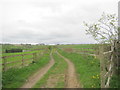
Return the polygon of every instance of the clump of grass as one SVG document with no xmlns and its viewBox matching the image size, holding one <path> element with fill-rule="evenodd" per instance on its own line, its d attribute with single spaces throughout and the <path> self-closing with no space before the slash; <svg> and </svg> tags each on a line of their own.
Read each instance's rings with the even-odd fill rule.
<svg viewBox="0 0 120 90">
<path fill-rule="evenodd" d="M 100 88 L 100 76 L 99 78 L 100 74 L 100 64 L 99 59 L 98 61 L 95 57 L 86 55 L 82 55 L 74 53 L 68 53 L 61 50 L 58 51 L 64 56 L 71 60 L 74 64 L 76 69 L 76 73 L 78 74 L 78 78 L 79 80 L 83 86 L 83 88 Z M 94 79 L 93 77 L 94 75 Z"/>
<path fill-rule="evenodd" d="M 12 68 L 8 70 L 5 72 L 3 72 L 2 77 L 3 81 L 2 79 L 2 87 L 5 88 L 18 88 L 22 86 L 28 78 L 30 75 L 34 74 L 37 70 L 41 68 L 48 63 L 50 59 L 49 54 L 50 53 L 47 53 L 39 59 L 36 63 L 32 63 L 28 66 L 26 66 L 22 68 L 18 69 L 19 68 Z"/>
<path fill-rule="evenodd" d="M 113 75 L 110 81 L 110 88 L 120 88 L 120 79 L 118 75 Z"/>
</svg>

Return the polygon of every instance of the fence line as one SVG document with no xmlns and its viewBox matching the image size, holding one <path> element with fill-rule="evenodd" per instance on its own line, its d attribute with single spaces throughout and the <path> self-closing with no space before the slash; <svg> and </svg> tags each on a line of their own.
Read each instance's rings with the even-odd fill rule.
<svg viewBox="0 0 120 90">
<path fill-rule="evenodd" d="M 113 51 L 109 51 L 107 52 L 103 52 L 104 55 L 110 53 L 114 52 Z"/>
<path fill-rule="evenodd" d="M 40 56 L 42 56 L 45 52 L 46 54 L 46 50 L 43 52 L 38 52 L 34 53 L 24 54 L 15 55 L 5 56 L 1 57 L 3 61 L 1 65 L 0 63 L 0 67 L 2 64 L 3 71 L 5 71 L 9 69 L 14 67 L 18 67 L 18 65 L 8 66 L 7 65 L 7 64 L 18 63 L 19 63 L 19 67 L 21 67 L 22 65 L 22 67 L 27 65 L 30 63 L 25 63 L 31 60 L 31 62 L 35 63 L 38 58 L 40 58 Z M 20 57 L 20 60 L 12 61 L 7 62 L 9 61 L 7 61 L 9 57 L 10 59 L 12 57 Z M 29 55 L 31 55 L 31 57 L 30 58 L 26 58 L 24 57 Z"/>
<path fill-rule="evenodd" d="M 113 53 L 113 51 L 103 52 L 102 55 L 103 58 L 101 58 L 100 62 L 102 63 L 100 65 L 101 65 L 101 86 L 102 88 L 109 88 L 110 80 L 113 73 L 113 70 L 112 70 L 114 66 L 113 64 L 113 60 L 114 59 L 112 53 Z M 107 55 L 108 56 L 109 53 L 111 53 L 111 56 L 109 56 L 110 57 L 110 60 L 107 59 L 107 58 L 105 58 L 105 55 Z M 106 60 L 105 60 L 106 59 Z"/>
<path fill-rule="evenodd" d="M 101 88 L 109 88 L 110 86 L 110 82 L 111 78 L 113 75 L 114 73 L 115 75 L 116 70 L 115 69 L 119 66 L 120 66 L 119 58 L 120 60 L 120 51 L 118 52 L 118 48 L 119 46 L 119 51 L 120 49 L 120 44 L 118 44 L 115 40 L 114 43 L 111 47 L 110 49 L 110 46 L 102 45 L 104 46 L 100 47 L 99 51 L 95 52 L 97 51 L 89 51 L 89 49 L 93 49 L 94 48 L 90 48 L 88 49 L 87 47 L 88 51 L 86 49 L 82 48 L 81 50 L 79 49 L 80 50 L 73 49 L 75 53 L 76 51 L 80 53 L 78 54 L 86 54 L 94 56 L 98 56 L 100 60 L 100 64 L 101 74 Z M 92 52 L 95 54 L 90 54 Z M 119 64 L 118 66 L 117 64 L 118 62 Z M 117 55 L 118 58 L 116 58 Z M 107 52 L 106 50 L 107 48 Z"/>
<path fill-rule="evenodd" d="M 119 71 L 120 65 L 120 60 L 119 62 L 120 58 L 120 42 L 116 41 L 113 41 L 115 42 L 111 45 L 106 46 L 108 45 L 104 45 L 100 47 L 99 47 L 98 51 L 94 51 L 92 52 L 95 54 L 90 54 L 92 51 L 88 51 L 85 49 L 97 49 L 95 48 L 83 48 L 80 50 L 81 49 L 77 50 L 79 49 L 75 50 L 77 49 L 71 49 L 71 52 L 82 54 L 86 54 L 94 56 L 98 56 L 98 57 L 100 60 L 100 64 L 101 74 L 100 72 L 101 76 L 101 88 L 109 88 L 110 86 L 110 81 L 112 76 L 116 74 L 117 71 L 118 75 L 120 75 L 120 69 Z M 62 48 L 65 52 L 66 51 L 68 50 L 66 50 Z M 117 68 L 118 70 L 115 69 Z M 69 50 L 67 51 L 69 52 Z"/>
<path fill-rule="evenodd" d="M 24 66 L 24 63 L 25 61 L 33 59 L 34 61 L 33 55 L 34 57 L 34 53 L 30 53 L 32 54 L 26 54 L 16 55 L 8 56 L 4 56 L 2 57 L 3 61 L 3 65 L 2 63 L 3 67 L 4 72 L 5 71 L 9 69 L 10 68 L 14 67 L 15 66 L 9 67 L 7 67 L 7 64 L 16 63 L 22 63 L 21 66 Z M 22 58 L 20 60 L 7 62 L 7 59 L 11 57 L 17 57 L 20 56 Z M 32 55 L 32 58 L 29 58 L 25 59 L 24 57 L 28 55 Z"/>
<path fill-rule="evenodd" d="M 117 64 L 119 61 L 119 59 L 117 58 L 119 54 L 118 51 L 117 44 L 119 47 L 120 44 L 118 43 L 116 42 L 118 41 L 114 41 L 113 45 L 111 45 L 111 50 L 106 52 L 103 51 L 106 50 L 107 46 L 103 46 L 99 49 L 102 49 L 100 54 L 101 58 L 100 59 L 101 73 L 101 88 L 109 88 L 110 86 L 110 81 L 112 76 L 116 74 L 117 69 L 115 68 L 118 68 L 118 64 Z"/>
</svg>

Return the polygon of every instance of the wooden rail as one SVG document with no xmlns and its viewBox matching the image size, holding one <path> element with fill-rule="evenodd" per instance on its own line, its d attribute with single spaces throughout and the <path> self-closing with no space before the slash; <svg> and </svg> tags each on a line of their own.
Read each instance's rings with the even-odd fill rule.
<svg viewBox="0 0 120 90">
<path fill-rule="evenodd" d="M 41 55 L 44 55 L 42 54 L 47 52 L 44 51 L 44 52 L 40 53 L 42 52 L 33 53 L 25 54 L 14 55 L 6 56 L 1 57 L 3 62 L 2 63 L 1 65 L 0 63 L 0 67 L 2 64 L 2 68 L 4 72 L 5 71 L 11 68 L 16 67 L 20 67 L 27 66 L 25 65 L 30 63 L 25 63 L 31 60 L 31 64 L 32 62 L 36 62 L 37 59 L 40 58 Z M 11 57 L 20 57 L 20 59 L 18 60 L 12 61 L 8 61 L 9 58 L 13 58 Z M 13 63 L 19 63 L 19 65 L 7 66 L 8 64 L 12 64 Z M 29 56 L 27 55 L 31 55 L 32 56 L 27 58 L 26 56 Z"/>
</svg>

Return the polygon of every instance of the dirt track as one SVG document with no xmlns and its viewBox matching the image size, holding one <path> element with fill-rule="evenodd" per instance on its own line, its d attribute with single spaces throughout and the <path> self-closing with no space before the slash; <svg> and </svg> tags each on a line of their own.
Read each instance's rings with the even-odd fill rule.
<svg viewBox="0 0 120 90">
<path fill-rule="evenodd" d="M 66 82 L 65 80 L 66 87 L 64 88 L 81 88 L 80 84 L 78 83 L 75 71 L 74 64 L 68 59 L 63 56 L 57 52 L 59 56 L 63 58 L 68 64 L 68 69 L 66 77 Z"/>
<path fill-rule="evenodd" d="M 50 57 L 51 59 L 49 63 L 44 67 L 39 70 L 37 71 L 39 72 L 37 72 L 28 79 L 27 82 L 20 88 L 32 88 L 37 82 L 38 81 L 44 76 L 47 72 L 54 64 L 54 60 L 52 56 L 52 52 L 51 51 Z"/>
<path fill-rule="evenodd" d="M 65 60 L 68 64 L 68 68 L 67 73 L 65 77 L 65 88 L 81 88 L 80 84 L 78 83 L 75 70 L 74 65 L 71 61 L 63 56 L 57 52 L 57 54 Z M 54 64 L 55 63 L 53 57 L 52 56 L 52 52 L 50 55 L 51 60 L 50 61 L 46 66 L 39 70 L 37 71 L 39 72 L 37 72 L 28 79 L 27 82 L 20 88 L 31 88 L 44 76 L 47 72 Z"/>
</svg>

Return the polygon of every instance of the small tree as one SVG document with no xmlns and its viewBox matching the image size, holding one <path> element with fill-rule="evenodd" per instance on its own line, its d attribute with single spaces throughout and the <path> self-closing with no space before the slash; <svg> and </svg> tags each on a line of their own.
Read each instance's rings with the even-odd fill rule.
<svg viewBox="0 0 120 90">
<path fill-rule="evenodd" d="M 100 43 L 108 43 L 112 44 L 113 42 L 113 40 L 117 40 L 118 38 L 118 23 L 117 25 L 118 19 L 115 14 L 107 14 L 103 13 L 101 18 L 99 19 L 97 23 L 89 24 L 88 24 L 84 22 L 85 26 L 87 27 L 86 31 L 87 33 L 85 34 L 89 34 L 93 36 L 92 37 Z"/>
<path fill-rule="evenodd" d="M 116 48 L 114 44 L 114 41 L 117 40 L 118 40 L 118 33 L 120 29 L 118 27 L 118 23 L 117 25 L 118 19 L 115 14 L 107 14 L 103 13 L 101 18 L 99 19 L 97 23 L 89 24 L 88 24 L 84 22 L 85 26 L 87 27 L 86 32 L 87 32 L 86 34 L 92 35 L 92 37 L 100 43 L 104 43 L 103 44 L 107 43 L 111 45 L 111 51 L 113 51 L 110 57 L 110 58 L 107 59 L 105 56 L 105 59 L 103 58 L 100 60 L 101 64 L 101 70 L 104 72 L 100 72 L 103 73 L 100 75 L 104 75 L 106 72 L 103 71 L 107 68 L 108 68 L 109 71 L 110 69 L 111 67 L 112 69 L 111 68 L 112 72 L 110 70 L 109 72 L 110 74 L 109 78 L 111 78 L 111 74 L 112 76 L 114 71 L 115 72 L 118 72 L 118 64 L 115 63 L 119 62 L 118 57 L 118 55 L 115 54 L 117 53 L 115 53 L 117 49 Z M 109 82 L 110 84 L 108 77 L 107 78 L 103 76 L 101 76 L 101 85 L 102 89 L 104 87 L 109 87 Z M 107 79 L 107 83 L 105 85 L 104 81 L 106 81 Z M 103 57 L 104 57 L 103 53 L 102 52 Z M 107 62 L 111 61 L 110 62 L 110 63 Z M 109 64 L 108 66 L 106 65 Z M 117 57 L 116 59 L 116 55 Z M 109 61 L 106 61 L 107 60 Z M 115 66 L 112 66 L 113 65 Z M 109 69 L 108 67 L 109 66 Z"/>
</svg>

